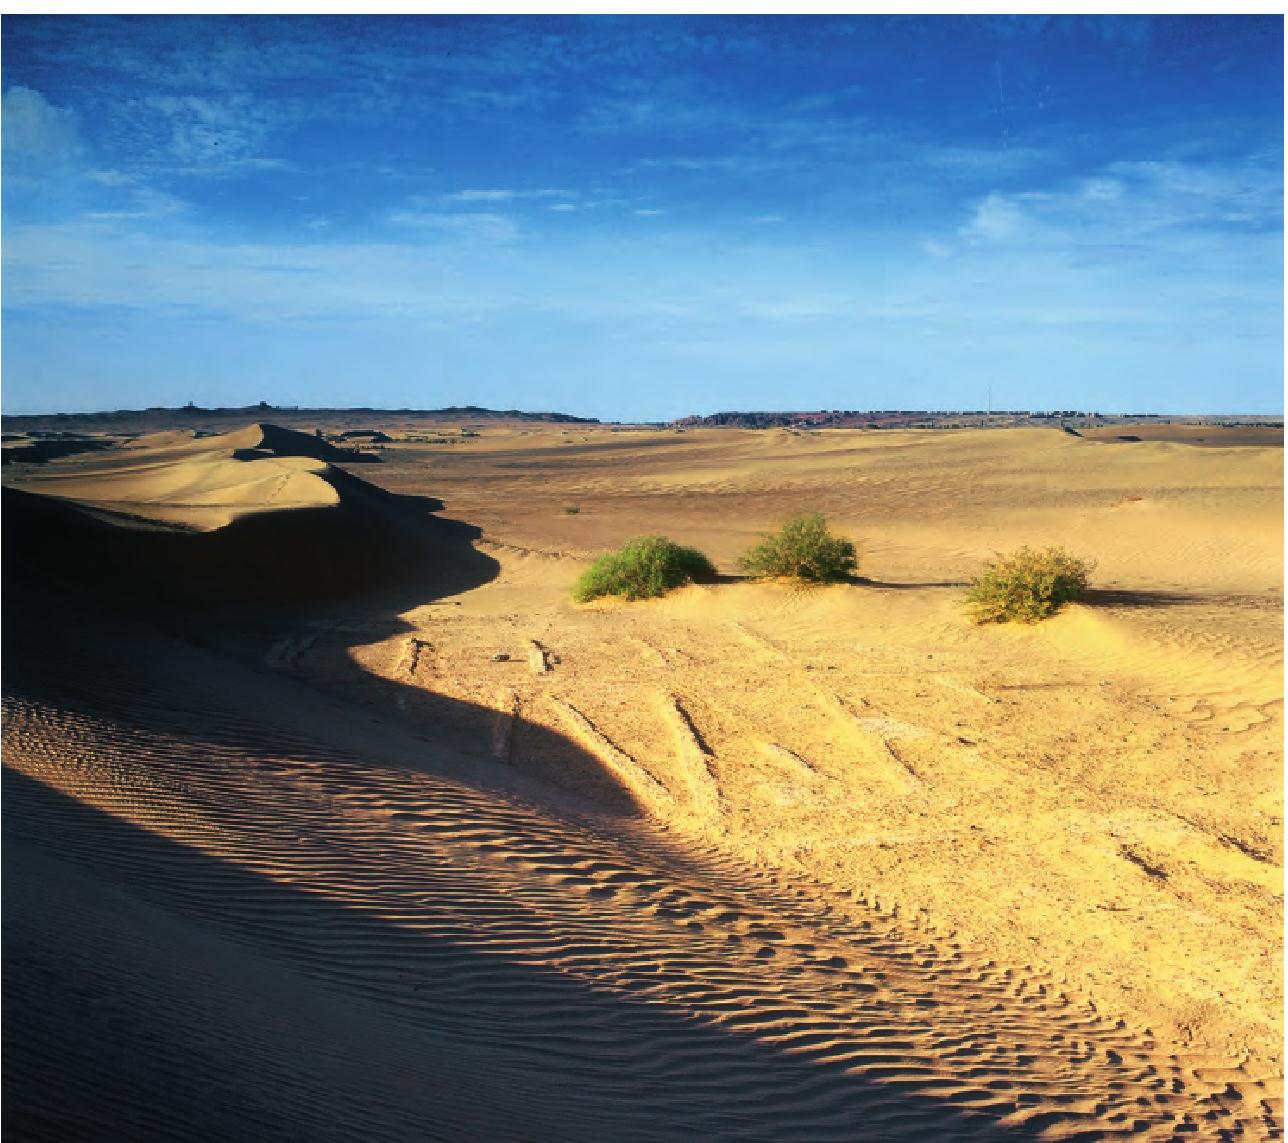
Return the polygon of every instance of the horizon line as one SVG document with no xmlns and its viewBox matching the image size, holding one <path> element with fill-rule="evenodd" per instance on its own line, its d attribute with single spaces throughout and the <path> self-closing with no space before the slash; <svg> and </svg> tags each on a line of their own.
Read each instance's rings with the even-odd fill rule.
<svg viewBox="0 0 1288 1143">
<path fill-rule="evenodd" d="M 158 413 L 176 413 L 211 414 L 271 412 L 300 413 L 362 413 L 412 415 L 451 414 L 481 414 L 559 419 L 600 424 L 664 424 L 726 416 L 834 416 L 857 417 L 886 415 L 911 416 L 923 415 L 993 417 L 1023 416 L 1060 417 L 1138 417 L 1154 419 L 1173 417 L 1242 417 L 1266 419 L 1284 416 L 1284 412 L 1247 412 L 1227 410 L 1150 412 L 1142 411 L 1103 412 L 1097 409 L 1015 408 L 996 410 L 953 408 L 906 408 L 830 409 L 751 408 L 725 409 L 707 413 L 688 413 L 668 418 L 650 419 L 605 419 L 549 409 L 499 409 L 485 406 L 457 405 L 435 407 L 347 405 L 275 405 L 265 401 L 249 405 L 204 406 L 191 403 L 173 406 L 48 411 L 0 412 L 0 420 L 39 417 L 67 418 Z"/>
</svg>

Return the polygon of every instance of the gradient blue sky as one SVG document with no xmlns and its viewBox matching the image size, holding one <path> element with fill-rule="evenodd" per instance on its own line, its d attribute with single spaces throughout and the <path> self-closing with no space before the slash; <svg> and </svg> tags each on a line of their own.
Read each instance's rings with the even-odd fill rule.
<svg viewBox="0 0 1288 1143">
<path fill-rule="evenodd" d="M 559 410 L 610 419 L 655 419 L 734 408 L 980 408 L 991 383 L 995 407 L 1281 413 L 1283 406 L 1283 17 L 675 17 L 5 17 L 3 24 L 3 400 L 6 413 L 183 404 L 478 405 Z"/>
</svg>

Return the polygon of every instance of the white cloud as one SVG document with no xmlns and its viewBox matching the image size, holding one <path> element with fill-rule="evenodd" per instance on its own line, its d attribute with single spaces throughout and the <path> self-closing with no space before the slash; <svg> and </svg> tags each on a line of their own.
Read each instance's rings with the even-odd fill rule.
<svg viewBox="0 0 1288 1143">
<path fill-rule="evenodd" d="M 633 211 L 634 214 L 641 217 L 654 217 L 659 216 L 665 213 L 663 210 L 654 208 L 638 208 Z"/>
<path fill-rule="evenodd" d="M 1157 245 L 1169 235 L 1211 233 L 1238 227 L 1249 231 L 1278 229 L 1282 224 L 1283 183 L 1280 168 L 1258 163 L 1219 167 L 1169 162 L 1115 162 L 1100 171 L 1057 189 L 990 194 L 975 204 L 959 235 L 973 246 L 1025 243 L 1057 247 L 1103 246 L 1107 244 L 1142 243 Z"/>
<path fill-rule="evenodd" d="M 83 150 L 75 112 L 52 104 L 38 91 L 22 86 L 14 86 L 4 93 L 2 104 L 3 126 L 3 150 L 7 176 L 36 174 L 71 165 L 81 158 Z"/>
<path fill-rule="evenodd" d="M 40 92 L 17 85 L 3 95 L 3 154 L 8 203 L 19 217 L 34 205 L 39 214 L 81 212 L 86 218 L 98 220 L 159 218 L 177 215 L 187 209 L 187 204 L 173 195 L 154 186 L 138 174 L 92 166 L 93 156 L 81 138 L 76 112 L 51 105 Z"/>
<path fill-rule="evenodd" d="M 1049 158 L 1049 153 L 1039 148 L 1023 146 L 1001 147 L 932 146 L 917 151 L 912 157 L 917 164 L 935 168 L 945 172 L 962 175 L 994 175 L 1013 174 L 1035 167 Z"/>
<path fill-rule="evenodd" d="M 782 216 L 774 214 L 767 214 L 758 216 L 752 219 L 752 222 L 759 225 L 770 225 L 782 223 L 784 220 Z"/>
<path fill-rule="evenodd" d="M 403 210 L 391 213 L 387 219 L 394 225 L 407 228 L 439 231 L 459 238 L 501 243 L 513 241 L 519 237 L 519 228 L 511 217 L 493 212 L 464 212 L 458 213 L 415 210 Z"/>
<path fill-rule="evenodd" d="M 834 317 L 852 308 L 853 299 L 831 295 L 805 295 L 772 300 L 748 301 L 740 306 L 741 311 L 754 319 L 770 321 L 794 321 Z"/>
<path fill-rule="evenodd" d="M 1115 179 L 1103 177 L 1094 177 L 1085 181 L 1080 192 L 1081 196 L 1088 201 L 1097 202 L 1109 202 L 1116 201 L 1122 198 L 1124 192 L 1122 184 Z"/>
<path fill-rule="evenodd" d="M 992 193 L 976 205 L 971 218 L 961 231 L 961 236 L 972 242 L 984 241 L 992 242 L 1009 240 L 1018 236 L 1026 222 L 1024 213 L 1013 197 Z"/>
<path fill-rule="evenodd" d="M 169 173 L 201 177 L 225 175 L 247 170 L 282 169 L 289 165 L 266 152 L 270 138 L 288 116 L 282 108 L 243 93 L 212 97 L 192 95 L 152 95 L 138 102 L 137 107 L 142 117 L 151 116 L 154 127 L 159 122 L 159 145 L 165 156 Z"/>
<path fill-rule="evenodd" d="M 583 212 L 599 210 L 603 208 L 625 208 L 638 199 L 621 197 L 606 197 L 594 199 L 579 198 L 574 201 L 567 200 L 550 204 L 546 209 L 561 213 Z"/>
<path fill-rule="evenodd" d="M 83 217 L 93 220 L 148 220 L 155 221 L 180 215 L 188 210 L 188 204 L 179 198 L 142 183 L 132 181 L 122 187 L 125 196 L 118 196 L 118 205 L 86 213 Z"/>
<path fill-rule="evenodd" d="M 422 245 L 297 243 L 289 245 L 248 244 L 232 245 L 158 236 L 152 228 L 137 228 L 119 219 L 82 220 L 74 223 L 27 227 L 6 232 L 3 250 L 6 305 L 15 306 L 126 307 L 157 314 L 175 309 L 252 322 L 372 320 L 399 314 L 428 318 L 468 316 L 499 303 L 472 280 L 474 259 L 464 250 L 456 257 L 450 245 L 429 251 Z"/>
<path fill-rule="evenodd" d="M 838 105 L 866 96 L 869 92 L 867 85 L 857 83 L 842 86 L 795 100 L 789 105 L 792 112 L 807 113 L 828 110 Z"/>
<path fill-rule="evenodd" d="M 87 177 L 90 181 L 104 186 L 113 187 L 131 186 L 137 183 L 136 176 L 113 170 L 92 170 L 87 173 Z"/>
<path fill-rule="evenodd" d="M 467 189 L 441 196 L 445 202 L 499 202 L 511 200 L 517 197 L 518 192 L 507 189 Z"/>
<path fill-rule="evenodd" d="M 570 192 L 552 188 L 526 189 L 466 189 L 446 194 L 439 201 L 451 203 L 496 202 L 505 202 L 521 199 L 536 199 L 566 197 Z"/>
</svg>

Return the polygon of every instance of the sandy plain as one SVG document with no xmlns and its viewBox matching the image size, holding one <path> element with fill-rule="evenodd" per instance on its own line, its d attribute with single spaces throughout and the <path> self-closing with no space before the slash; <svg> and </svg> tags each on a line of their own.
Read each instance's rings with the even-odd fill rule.
<svg viewBox="0 0 1288 1143">
<path fill-rule="evenodd" d="M 942 432 L 634 429 L 513 423 L 422 431 L 375 451 L 383 463 L 352 464 L 304 435 L 250 426 L 222 438 L 167 433 L 5 472 L 5 1125 L 16 1138 L 268 1138 L 627 1139 L 1278 1138 L 1282 1133 L 1282 447 L 1204 426 L 1204 441 L 1091 439 L 1045 429 Z M 1089 598 L 1039 627 L 973 627 L 962 614 L 962 585 L 994 551 L 1051 542 L 1098 562 Z M 705 549 L 724 575 L 656 602 L 573 604 L 568 587 L 595 552 L 650 531 Z M 735 558 L 757 535 L 797 509 L 819 509 L 861 548 L 860 580 L 812 590 L 742 580 Z"/>
</svg>

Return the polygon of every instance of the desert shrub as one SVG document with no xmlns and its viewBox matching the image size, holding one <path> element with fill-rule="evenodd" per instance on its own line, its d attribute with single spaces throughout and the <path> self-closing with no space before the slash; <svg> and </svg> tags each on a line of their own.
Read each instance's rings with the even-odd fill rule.
<svg viewBox="0 0 1288 1143">
<path fill-rule="evenodd" d="M 1069 554 L 1058 546 L 1037 550 L 1025 547 L 989 562 L 983 573 L 972 582 L 967 595 L 967 611 L 977 624 L 1009 622 L 1035 623 L 1055 613 L 1066 603 L 1078 599 L 1087 587 L 1094 564 Z"/>
<path fill-rule="evenodd" d="M 844 580 L 857 569 L 858 558 L 854 542 L 829 534 L 824 515 L 817 513 L 803 513 L 789 517 L 777 533 L 766 535 L 740 558 L 739 565 L 747 573 L 758 578 L 788 577 L 811 582 L 830 582 Z"/>
<path fill-rule="evenodd" d="M 579 505 L 565 505 L 562 510 L 564 514 L 571 515 L 576 515 L 580 513 L 580 509 Z"/>
<path fill-rule="evenodd" d="M 693 580 L 713 577 L 716 573 L 711 561 L 697 549 L 676 544 L 664 536 L 654 535 L 630 539 L 618 550 L 601 555 L 582 575 L 573 587 L 573 596 L 579 603 L 610 594 L 632 600 L 655 597 Z"/>
</svg>

